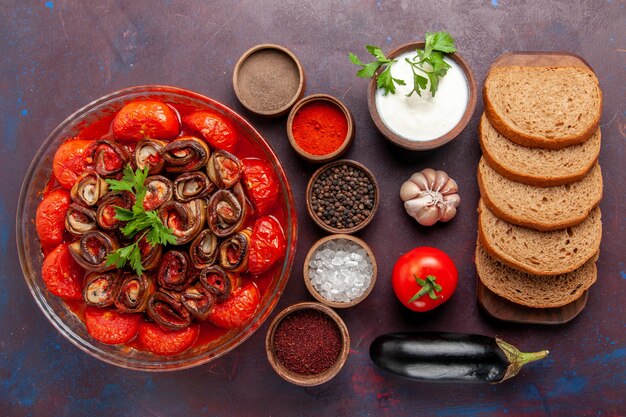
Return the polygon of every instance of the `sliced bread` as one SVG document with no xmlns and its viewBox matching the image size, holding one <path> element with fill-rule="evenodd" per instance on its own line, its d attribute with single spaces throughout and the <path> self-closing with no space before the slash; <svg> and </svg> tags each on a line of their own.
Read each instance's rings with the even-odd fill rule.
<svg viewBox="0 0 626 417">
<path fill-rule="evenodd" d="M 583 222 L 576 226 L 548 232 L 542 232 L 508 223 L 495 216 L 485 205 L 482 199 L 479 203 L 479 216 L 478 225 L 479 239 L 485 250 L 500 261 L 516 269 L 536 275 L 556 275 L 571 272 L 580 267 L 599 251 L 602 229 L 600 208 L 595 208 Z"/>
<path fill-rule="evenodd" d="M 602 197 L 603 180 L 600 168 L 597 163 L 583 179 L 576 183 L 549 187 L 537 187 L 513 181 L 500 175 L 486 163 L 485 159 L 481 158 L 478 167 L 478 180 L 481 197 L 488 208 L 498 217 L 510 223 L 543 231 L 555 230 L 577 225 L 582 222 L 599 203 Z"/>
<path fill-rule="evenodd" d="M 498 132 L 489 122 L 484 113 L 479 124 L 479 136 L 481 149 L 490 166 L 503 176 L 515 181 L 542 187 L 560 185 L 576 182 L 583 178 L 596 162 L 599 156 L 601 141 L 601 135 L 599 127 L 594 133 L 589 140 L 577 145 L 570 146 L 556 150 L 525 147 L 512 142 Z"/>
<path fill-rule="evenodd" d="M 577 269 L 569 273 L 551 276 L 539 276 L 519 271 L 500 262 L 485 251 L 481 245 L 477 243 L 475 259 L 478 275 L 482 283 L 491 291 L 504 298 L 517 304 L 535 308 L 550 308 L 563 306 L 576 300 L 596 281 L 597 273 L 594 256 Z"/>
<path fill-rule="evenodd" d="M 486 115 L 493 127 L 510 140 L 524 146 L 557 149 L 584 142 L 592 136 L 599 124 L 602 108 L 602 95 L 597 78 L 591 70 L 575 67 L 559 67 L 508 66 L 491 68 L 484 83 L 483 95 Z"/>
</svg>

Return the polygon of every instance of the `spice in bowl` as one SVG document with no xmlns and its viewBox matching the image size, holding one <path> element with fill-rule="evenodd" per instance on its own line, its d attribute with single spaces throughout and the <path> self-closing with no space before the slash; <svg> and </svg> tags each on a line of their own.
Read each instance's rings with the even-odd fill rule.
<svg viewBox="0 0 626 417">
<path fill-rule="evenodd" d="M 315 310 L 304 309 L 292 313 L 283 319 L 277 327 L 274 336 L 274 347 L 278 360 L 289 370 L 301 375 L 314 375 L 327 371 L 335 363 L 341 352 L 342 343 L 340 331 L 335 322 L 322 312 Z"/>
<path fill-rule="evenodd" d="M 344 104 L 334 97 L 324 94 L 317 94 L 306 97 L 298 102 L 291 111 L 287 123 L 287 132 L 290 143 L 296 152 L 302 157 L 312 162 L 324 162 L 335 159 L 345 152 L 352 142 L 354 135 L 354 123 L 352 115 Z"/>
<path fill-rule="evenodd" d="M 305 277 L 307 286 L 315 298 L 333 307 L 348 307 L 354 305 L 362 300 L 369 294 L 375 283 L 376 269 L 374 258 L 369 248 L 362 240 L 346 235 L 335 235 L 323 239 L 311 248 L 310 252 L 305 261 Z"/>
<path fill-rule="evenodd" d="M 266 350 L 268 359 L 275 372 L 284 379 L 294 384 L 304 386 L 315 386 L 328 381 L 339 373 L 346 361 L 350 347 L 350 340 L 347 328 L 344 322 L 331 308 L 319 303 L 311 302 L 303 302 L 291 306 L 280 312 L 270 324 L 266 338 Z"/>
<path fill-rule="evenodd" d="M 319 169 L 310 180 L 307 192 L 308 200 L 307 207 L 312 218 L 322 228 L 332 233 L 351 233 L 364 227 L 371 221 L 378 205 L 377 196 L 377 186 L 373 176 L 363 165 L 350 160 L 341 160 L 325 166 Z"/>
</svg>

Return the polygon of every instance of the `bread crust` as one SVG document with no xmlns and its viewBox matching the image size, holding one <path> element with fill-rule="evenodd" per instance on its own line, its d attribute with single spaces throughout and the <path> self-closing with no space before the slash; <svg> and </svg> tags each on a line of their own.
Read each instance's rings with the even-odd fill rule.
<svg viewBox="0 0 626 417">
<path fill-rule="evenodd" d="M 509 223 L 520 226 L 529 228 L 540 231 L 552 231 L 562 229 L 569 227 L 575 226 L 583 222 L 588 216 L 599 204 L 602 198 L 602 191 L 598 196 L 597 200 L 590 205 L 582 215 L 568 219 L 555 219 L 553 223 L 542 223 L 534 222 L 528 219 L 516 217 L 502 210 L 491 200 L 486 188 L 480 168 L 477 171 L 478 182 L 481 198 L 489 210 L 499 218 Z"/>
<path fill-rule="evenodd" d="M 589 260 L 578 269 L 569 274 L 579 274 L 573 277 L 567 274 L 563 274 L 550 276 L 536 276 L 529 274 L 531 276 L 520 276 L 521 272 L 502 264 L 500 273 L 504 274 L 507 280 L 519 280 L 528 285 L 528 280 L 532 284 L 536 284 L 540 286 L 545 283 L 553 284 L 551 281 L 556 281 L 562 279 L 570 279 L 574 281 L 578 284 L 572 291 L 550 299 L 543 298 L 530 300 L 524 297 L 525 294 L 519 294 L 507 287 L 504 288 L 487 273 L 490 265 L 483 265 L 483 261 L 489 262 L 497 262 L 497 259 L 482 259 L 486 256 L 481 253 L 484 249 L 477 241 L 475 256 L 475 260 L 478 276 L 483 285 L 498 296 L 508 300 L 516 304 L 534 308 L 552 308 L 564 306 L 576 300 L 583 295 L 585 291 L 595 283 L 597 279 L 597 269 L 595 263 L 595 257 Z M 522 283 L 518 281 L 518 285 L 512 285 L 515 289 Z"/>
<path fill-rule="evenodd" d="M 599 107 L 591 124 L 579 135 L 548 139 L 539 135 L 533 135 L 509 125 L 501 116 L 489 97 L 488 84 L 488 80 L 494 70 L 492 67 L 487 75 L 483 90 L 483 98 L 485 113 L 492 126 L 503 135 L 510 140 L 520 145 L 530 147 L 536 147 L 546 149 L 560 149 L 565 147 L 582 143 L 590 138 L 599 126 L 600 118 L 602 113 L 603 103 L 602 93 L 598 85 L 599 99 Z"/>
<path fill-rule="evenodd" d="M 483 122 L 482 117 L 478 129 L 480 146 L 484 157 L 489 165 L 491 167 L 502 176 L 514 181 L 539 187 L 546 187 L 563 185 L 573 183 L 581 180 L 591 169 L 598 161 L 600 150 L 599 146 L 594 158 L 589 160 L 588 164 L 584 166 L 577 172 L 568 176 L 556 177 L 551 178 L 534 175 L 531 173 L 525 173 L 513 171 L 508 167 L 500 163 L 492 154 L 484 142 Z M 597 133 L 601 135 L 599 127 Z"/>
<path fill-rule="evenodd" d="M 503 253 L 498 252 L 490 243 L 490 241 L 486 238 L 484 228 L 484 222 L 482 210 L 479 202 L 478 235 L 478 239 L 480 243 L 486 251 L 488 253 L 496 259 L 504 264 L 520 271 L 536 275 L 545 276 L 564 274 L 574 271 L 596 255 L 599 249 L 602 231 L 601 222 L 599 218 L 600 224 L 596 231 L 597 234 L 594 240 L 597 244 L 593 249 L 591 256 L 585 259 L 579 261 L 559 270 L 553 271 L 546 271 L 539 268 L 534 268 L 522 263 L 517 262 Z"/>
</svg>

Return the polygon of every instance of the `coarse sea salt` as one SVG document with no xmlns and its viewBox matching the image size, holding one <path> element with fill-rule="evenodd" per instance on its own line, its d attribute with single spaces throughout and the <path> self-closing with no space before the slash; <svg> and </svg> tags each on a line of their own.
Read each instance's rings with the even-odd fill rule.
<svg viewBox="0 0 626 417">
<path fill-rule="evenodd" d="M 309 275 L 310 281 L 316 291 L 326 299 L 335 302 L 349 302 L 361 297 L 371 284 L 373 269 L 372 263 L 366 251 L 358 244 L 346 239 L 335 239 L 324 243 L 315 251 L 309 262 Z"/>
</svg>

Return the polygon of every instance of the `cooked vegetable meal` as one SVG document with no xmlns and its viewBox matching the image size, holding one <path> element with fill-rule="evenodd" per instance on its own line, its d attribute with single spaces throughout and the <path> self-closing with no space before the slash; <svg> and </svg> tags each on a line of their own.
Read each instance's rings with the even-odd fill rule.
<svg viewBox="0 0 626 417">
<path fill-rule="evenodd" d="M 95 339 L 108 344 L 124 344 L 159 355 L 173 355 L 181 353 L 198 343 L 208 344 L 231 329 L 243 326 L 252 318 L 286 251 L 286 241 L 283 230 L 284 217 L 278 179 L 272 167 L 227 117 L 215 111 L 152 100 L 137 100 L 81 129 L 78 134 L 62 143 L 54 157 L 51 177 L 38 208 L 35 221 L 44 256 L 42 275 L 49 291 L 62 298 L 85 323 L 87 330 Z"/>
</svg>

